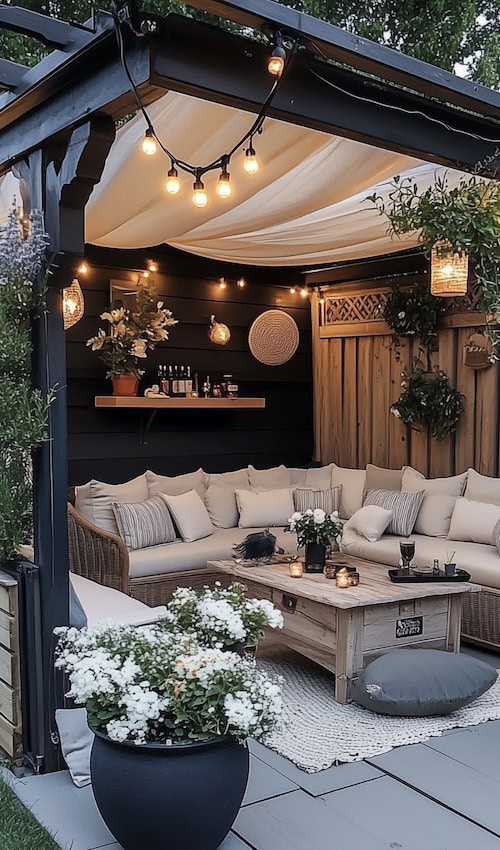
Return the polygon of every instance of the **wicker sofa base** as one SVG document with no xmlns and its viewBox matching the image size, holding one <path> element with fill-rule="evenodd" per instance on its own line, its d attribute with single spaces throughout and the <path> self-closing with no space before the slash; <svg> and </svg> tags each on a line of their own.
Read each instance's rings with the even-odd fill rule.
<svg viewBox="0 0 500 850">
<path fill-rule="evenodd" d="M 131 578 L 129 582 L 129 594 L 134 598 L 152 607 L 168 604 L 174 591 L 179 587 L 189 587 L 197 590 L 206 585 L 213 587 L 216 581 L 220 580 L 223 584 L 227 584 L 228 576 L 210 570 L 197 569 L 192 570 L 173 572 L 168 574 L 149 576 L 137 578 Z"/>
<path fill-rule="evenodd" d="M 500 589 L 483 586 L 481 592 L 464 594 L 463 599 L 462 632 L 462 639 L 469 642 L 492 649 L 500 650 Z"/>
</svg>

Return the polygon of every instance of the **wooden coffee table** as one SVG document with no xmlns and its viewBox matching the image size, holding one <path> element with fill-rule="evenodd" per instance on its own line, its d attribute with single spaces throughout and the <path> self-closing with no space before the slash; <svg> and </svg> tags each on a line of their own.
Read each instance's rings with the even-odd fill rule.
<svg viewBox="0 0 500 850">
<path fill-rule="evenodd" d="M 323 574 L 305 574 L 299 579 L 290 577 L 288 565 L 279 563 L 248 568 L 227 560 L 208 561 L 208 569 L 226 574 L 245 583 L 251 596 L 270 599 L 284 614 L 284 629 L 273 633 L 273 637 L 334 673 L 336 677 L 335 698 L 340 704 L 349 701 L 351 686 L 362 669 L 375 657 L 396 648 L 410 646 L 459 652 L 463 593 L 480 592 L 481 586 L 467 582 L 450 582 L 407 584 L 391 583 L 387 566 L 339 554 L 337 560 L 355 565 L 360 575 L 360 585 L 345 589 L 337 588 L 334 580 L 327 580 Z"/>
</svg>

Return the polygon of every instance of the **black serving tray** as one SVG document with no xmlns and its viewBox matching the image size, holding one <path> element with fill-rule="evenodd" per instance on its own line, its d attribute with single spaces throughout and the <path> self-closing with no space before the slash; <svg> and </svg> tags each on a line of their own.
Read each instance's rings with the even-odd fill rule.
<svg viewBox="0 0 500 850">
<path fill-rule="evenodd" d="M 462 569 L 457 569 L 454 575 L 447 575 L 442 571 L 437 575 L 432 574 L 426 575 L 405 574 L 399 569 L 389 569 L 388 574 L 391 581 L 397 583 L 452 582 L 464 582 L 469 581 L 471 577 L 469 573 Z"/>
</svg>

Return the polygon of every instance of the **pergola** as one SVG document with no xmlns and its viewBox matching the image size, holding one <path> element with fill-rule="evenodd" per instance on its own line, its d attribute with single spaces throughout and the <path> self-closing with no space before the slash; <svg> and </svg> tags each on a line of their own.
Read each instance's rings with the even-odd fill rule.
<svg viewBox="0 0 500 850">
<path fill-rule="evenodd" d="M 138 108 L 120 58 L 114 23 L 122 28 L 127 63 L 143 103 L 149 105 L 169 89 L 257 114 L 269 92 L 268 44 L 178 15 L 163 18 L 138 11 L 134 3 L 120 0 L 113 16 L 99 11 L 85 26 L 76 26 L 16 7 L 0 5 L 0 27 L 37 38 L 54 51 L 31 69 L 0 59 L 0 175 L 12 170 L 20 180 L 24 214 L 42 209 L 50 239 L 48 308 L 47 321 L 37 323 L 34 339 L 33 380 L 43 393 L 55 385 L 60 387 L 49 414 L 49 440 L 38 452 L 35 461 L 35 561 L 39 569 L 24 577 L 26 581 L 40 580 L 41 666 L 32 660 L 37 638 L 24 651 L 26 669 L 33 667 L 25 694 L 25 748 L 42 769 L 53 770 L 57 765 L 57 741 L 51 733 L 53 709 L 62 696 L 53 689 L 53 628 L 68 622 L 68 562 L 66 524 L 67 458 L 65 335 L 62 322 L 61 293 L 85 248 L 84 209 L 95 184 L 99 182 L 115 133 L 115 123 Z M 268 116 L 468 172 L 483 162 L 482 174 L 494 175 L 499 164 L 500 97 L 498 93 L 268 0 L 190 0 L 191 6 L 273 37 L 278 31 L 298 44 L 291 65 L 267 112 Z"/>
</svg>

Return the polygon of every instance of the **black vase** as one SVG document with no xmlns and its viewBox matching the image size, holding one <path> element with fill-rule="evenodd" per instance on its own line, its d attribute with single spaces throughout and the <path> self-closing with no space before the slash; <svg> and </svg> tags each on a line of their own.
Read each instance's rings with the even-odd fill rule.
<svg viewBox="0 0 500 850">
<path fill-rule="evenodd" d="M 305 557 L 304 568 L 307 573 L 323 572 L 326 558 L 326 545 L 318 543 L 309 543 L 305 545 Z"/>
<path fill-rule="evenodd" d="M 249 767 L 248 749 L 231 736 L 221 736 L 206 742 L 173 745 L 121 743 L 112 741 L 104 734 L 96 732 L 91 755 L 91 780 L 96 803 L 107 827 L 125 850 L 216 850 L 229 832 L 238 812 L 246 789 Z"/>
</svg>

